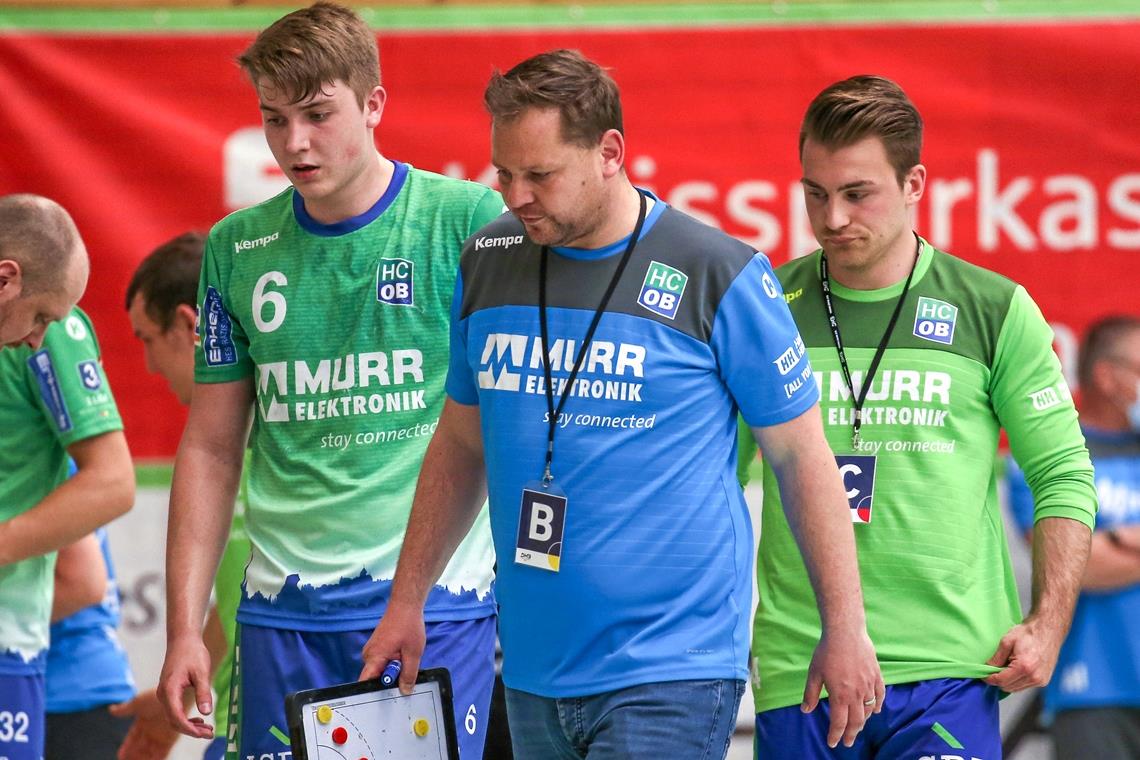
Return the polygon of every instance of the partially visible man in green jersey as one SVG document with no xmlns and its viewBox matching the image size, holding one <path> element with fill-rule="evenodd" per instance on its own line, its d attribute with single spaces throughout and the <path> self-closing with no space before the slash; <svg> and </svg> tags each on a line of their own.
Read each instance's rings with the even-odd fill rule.
<svg viewBox="0 0 1140 760">
<path fill-rule="evenodd" d="M 487 187 L 430 173 L 380 155 L 373 138 L 385 105 L 375 35 L 351 9 L 321 2 L 278 19 L 237 59 L 256 90 L 268 145 L 291 186 L 275 198 L 222 219 L 208 236 L 199 292 L 200 339 L 189 419 L 175 463 L 168 548 L 168 651 L 158 691 L 170 718 L 183 733 L 208 738 L 213 730 L 188 719 L 180 701 L 183 688 L 194 688 L 200 711 L 210 713 L 209 658 L 200 636 L 209 588 L 227 534 L 247 438 L 251 449 L 246 528 L 253 548 L 240 603 L 234 714 L 228 753 L 275 757 L 287 727 L 282 698 L 289 692 L 357 679 L 363 667 L 361 651 L 386 606 L 422 459 L 442 407 L 448 353 L 450 305 L 462 242 L 503 210 L 501 198 Z M 459 744 L 465 760 L 480 758 L 493 679 L 495 604 L 491 589 L 493 557 L 485 508 L 428 601 L 428 665 L 451 670 Z"/>
<path fill-rule="evenodd" d="M 45 672 L 56 552 L 130 509 L 134 495 L 133 469 L 118 413 L 101 365 L 98 345 L 89 319 L 74 305 L 85 289 L 88 272 L 87 254 L 73 220 L 61 206 L 45 198 L 27 194 L 0 197 L 0 461 L 4 467 L 0 485 L 0 620 L 0 756 L 13 760 L 41 760 L 44 749 Z M 76 474 L 68 480 L 68 457 L 75 461 Z"/>
<path fill-rule="evenodd" d="M 758 572 L 759 602 L 752 635 L 759 758 L 836 758 L 1000 757 L 998 695 L 1048 682 L 1068 627 L 1088 551 L 1096 500 L 1089 457 L 1052 343 L 1052 332 L 1026 291 L 1014 282 L 935 249 L 911 230 L 912 210 L 923 194 L 927 170 L 920 162 L 922 119 L 899 85 L 880 77 L 859 76 L 828 86 L 809 106 L 801 129 L 800 150 L 807 213 L 822 249 L 776 270 L 819 383 L 824 427 L 844 478 L 856 534 L 868 625 L 888 691 L 851 749 L 826 749 L 827 709 L 802 715 L 800 702 L 808 665 L 820 628 L 806 573 L 781 510 L 771 471 L 766 467 Z M 1036 516 L 1032 609 L 1021 616 L 997 499 L 996 450 L 1002 429 L 1035 494 Z"/>
<path fill-rule="evenodd" d="M 159 246 L 139 264 L 126 290 L 126 305 L 134 334 L 142 343 L 148 370 L 163 377 L 180 402 L 189 405 L 194 384 L 197 291 L 206 236 L 189 231 Z M 202 634 L 210 655 L 215 698 L 215 738 L 206 749 L 202 760 L 220 760 L 224 755 L 227 731 L 233 662 L 236 613 L 241 591 L 242 574 L 250 553 L 250 545 L 244 529 L 244 487 L 235 505 L 232 524 L 214 584 L 214 598 Z M 113 707 L 111 713 L 135 719 L 119 753 L 120 760 L 160 760 L 168 756 L 179 735 L 164 716 L 155 689 L 139 693 L 133 700 Z"/>
</svg>

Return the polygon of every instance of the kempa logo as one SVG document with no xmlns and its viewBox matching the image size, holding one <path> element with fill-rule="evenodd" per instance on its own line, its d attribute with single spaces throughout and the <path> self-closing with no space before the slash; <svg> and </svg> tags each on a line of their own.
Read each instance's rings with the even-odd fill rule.
<svg viewBox="0 0 1140 760">
<path fill-rule="evenodd" d="M 279 232 L 274 232 L 273 234 L 254 239 L 242 240 L 234 242 L 235 249 L 235 253 L 239 253 L 244 250 L 248 250 L 266 246 L 270 243 L 278 239 L 280 234 Z"/>
<path fill-rule="evenodd" d="M 675 317 L 687 283 L 688 276 L 679 270 L 656 261 L 651 261 L 638 298 L 637 303 L 647 309 L 671 320 Z"/>
<path fill-rule="evenodd" d="M 476 239 L 474 246 L 475 250 L 481 250 L 485 248 L 502 247 L 508 247 L 520 244 L 524 241 L 524 235 L 518 235 L 514 236 L 486 237 Z"/>
</svg>

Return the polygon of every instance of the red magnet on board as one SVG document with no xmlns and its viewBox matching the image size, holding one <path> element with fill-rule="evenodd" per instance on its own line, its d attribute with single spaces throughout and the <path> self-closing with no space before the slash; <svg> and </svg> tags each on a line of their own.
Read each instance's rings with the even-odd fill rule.
<svg viewBox="0 0 1140 760">
<path fill-rule="evenodd" d="M 348 737 L 348 731 L 342 726 L 334 729 L 332 733 L 332 739 L 337 744 L 346 744 Z"/>
</svg>

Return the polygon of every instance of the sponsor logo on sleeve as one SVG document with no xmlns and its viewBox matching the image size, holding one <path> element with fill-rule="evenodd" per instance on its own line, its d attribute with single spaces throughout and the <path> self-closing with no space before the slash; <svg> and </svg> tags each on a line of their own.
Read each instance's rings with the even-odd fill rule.
<svg viewBox="0 0 1140 760">
<path fill-rule="evenodd" d="M 868 524 L 871 520 L 876 464 L 876 456 L 864 455 L 836 455 L 836 460 L 849 504 L 853 524 Z"/>
<path fill-rule="evenodd" d="M 916 309 L 913 334 L 917 337 L 946 345 L 952 345 L 958 309 L 955 305 L 943 301 L 927 297 L 920 297 Z"/>
<path fill-rule="evenodd" d="M 85 389 L 92 392 L 99 390 L 102 384 L 97 362 L 92 360 L 78 362 L 77 368 L 82 383 Z"/>
<path fill-rule="evenodd" d="M 400 258 L 381 258 L 377 268 L 377 301 L 388 305 L 409 306 L 414 306 L 414 293 L 413 284 L 414 262 Z"/>
<path fill-rule="evenodd" d="M 671 320 L 675 318 L 679 305 L 682 300 L 688 277 L 682 272 L 670 266 L 651 260 L 637 303 L 652 312 Z"/>
<path fill-rule="evenodd" d="M 761 280 L 763 288 L 768 297 L 772 299 L 778 298 L 780 294 L 778 287 L 777 287 L 773 278 L 768 272 L 763 273 Z"/>
<path fill-rule="evenodd" d="M 54 423 L 59 432 L 66 432 L 72 429 L 73 425 L 50 355 L 47 350 L 41 350 L 29 357 L 27 361 L 35 376 L 39 387 L 41 398 L 52 417 Z"/>
<path fill-rule="evenodd" d="M 1057 384 L 1029 393 L 1029 399 L 1035 411 L 1045 411 L 1071 400 L 1071 394 L 1065 381 L 1061 380 Z"/>
<path fill-rule="evenodd" d="M 77 341 L 82 341 L 86 339 L 88 335 L 88 331 L 82 320 L 77 316 L 71 315 L 64 321 L 65 330 L 70 337 Z"/>
<path fill-rule="evenodd" d="M 801 336 L 797 336 L 794 343 L 785 350 L 777 359 L 773 361 L 781 375 L 787 375 L 796 367 L 805 352 L 805 347 Z"/>
<path fill-rule="evenodd" d="M 232 336 L 232 321 L 225 307 L 220 294 L 213 286 L 208 286 L 202 308 L 203 313 L 200 317 L 202 332 L 202 346 L 206 364 L 211 367 L 233 365 L 237 363 L 237 352 Z"/>
</svg>

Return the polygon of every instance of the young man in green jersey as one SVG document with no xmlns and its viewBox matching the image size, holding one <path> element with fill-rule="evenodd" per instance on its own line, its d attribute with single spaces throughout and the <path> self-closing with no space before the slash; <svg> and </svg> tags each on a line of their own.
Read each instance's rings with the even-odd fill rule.
<svg viewBox="0 0 1140 760">
<path fill-rule="evenodd" d="M 131 508 L 134 495 L 133 468 L 115 403 L 103 372 L 94 331 L 85 314 L 73 305 L 85 288 L 88 268 L 86 251 L 72 219 L 58 204 L 37 196 L 13 195 L 0 198 L 0 379 L 0 462 L 5 463 L 0 485 L 0 673 L 0 756 L 13 760 L 41 760 L 44 750 L 45 694 L 44 679 L 56 551 L 75 542 Z M 68 479 L 68 457 L 75 461 L 76 474 Z"/>
<path fill-rule="evenodd" d="M 171 721 L 186 734 L 207 738 L 213 729 L 188 719 L 182 705 L 182 690 L 193 687 L 200 711 L 210 713 L 209 658 L 200 636 L 209 588 L 228 529 L 247 439 L 251 450 L 246 523 L 252 549 L 240 603 L 234 714 L 228 753 L 242 758 L 272 756 L 286 749 L 283 698 L 289 692 L 354 680 L 362 670 L 361 649 L 385 608 L 423 454 L 441 410 L 448 357 L 449 310 L 461 246 L 466 237 L 502 212 L 502 201 L 490 188 L 422 171 L 380 155 L 373 138 L 385 105 L 375 35 L 350 9 L 324 2 L 286 15 L 262 32 L 238 60 L 257 93 L 267 143 L 292 187 L 260 205 L 234 213 L 214 226 L 207 241 L 199 293 L 200 340 L 189 419 L 174 466 L 168 551 L 168 649 L 159 691 Z M 429 600 L 429 661 L 452 671 L 458 740 L 465 760 L 480 758 L 493 679 L 495 604 L 491 591 L 493 556 L 485 511 Z"/>
<path fill-rule="evenodd" d="M 140 263 L 127 287 L 126 304 L 133 331 L 142 344 L 148 370 L 163 377 L 180 402 L 189 405 L 193 389 L 196 340 L 196 297 L 206 236 L 190 231 L 159 246 Z M 244 503 L 240 497 L 235 505 L 233 520 L 214 584 L 214 600 L 202 632 L 210 657 L 215 697 L 215 740 L 205 749 L 204 760 L 219 760 L 224 756 L 228 721 L 236 614 L 244 568 L 251 550 L 244 526 Z M 155 689 L 140 693 L 130 701 L 110 708 L 114 715 L 135 718 L 120 751 L 120 760 L 161 760 L 169 754 L 179 735 L 164 716 Z"/>
<path fill-rule="evenodd" d="M 767 467 L 758 568 L 759 601 L 753 634 L 758 755 L 762 758 L 834 758 L 1001 757 L 997 702 L 1000 693 L 1047 683 L 1069 624 L 1087 553 L 1096 500 L 1089 458 L 1057 358 L 1051 349 L 1052 331 L 1026 292 L 1013 282 L 935 249 L 911 230 L 911 212 L 923 193 L 927 171 L 920 161 L 922 122 L 917 110 L 895 82 L 861 75 L 829 86 L 808 107 L 801 131 L 800 150 L 807 212 L 822 249 L 776 270 L 813 365 L 827 437 L 843 474 L 855 529 L 868 625 L 888 691 L 853 748 L 834 753 L 822 744 L 828 709 L 802 715 L 799 695 L 819 623 L 802 563 L 797 554 Z M 995 468 L 998 436 L 1005 429 L 1013 454 L 1026 470 L 1036 498 L 1033 605 L 1022 619 L 998 506 Z"/>
</svg>

